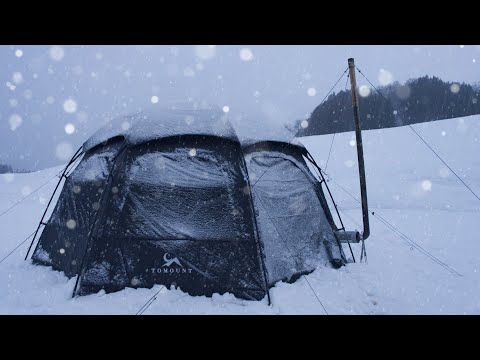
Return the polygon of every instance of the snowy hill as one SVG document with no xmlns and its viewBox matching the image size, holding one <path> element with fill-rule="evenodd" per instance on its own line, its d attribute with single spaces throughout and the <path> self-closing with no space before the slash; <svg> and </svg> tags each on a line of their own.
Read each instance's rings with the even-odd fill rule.
<svg viewBox="0 0 480 360">
<path fill-rule="evenodd" d="M 71 299 L 75 279 L 68 279 L 61 273 L 23 261 L 30 241 L 26 241 L 0 264 L 0 314 L 86 313 L 109 314 L 135 314 L 161 289 L 156 299 L 143 314 L 295 314 L 326 314 L 317 296 L 329 314 L 480 314 L 480 269 L 479 264 L 480 244 L 476 230 L 480 213 L 480 203 L 420 140 L 408 127 L 388 129 L 364 131 L 367 182 L 370 208 L 377 215 L 371 217 L 371 236 L 366 242 L 369 263 L 351 263 L 339 270 L 320 268 L 308 276 L 309 285 L 303 278 L 293 284 L 278 283 L 271 291 L 273 305 L 269 307 L 266 300 L 253 302 L 236 299 L 231 295 L 204 297 L 191 297 L 179 290 L 168 290 L 158 285 L 151 289 L 128 289 L 110 294 L 103 293 Z M 480 115 L 413 125 L 416 129 L 476 193 L 480 193 Z M 333 180 L 328 184 L 342 212 L 347 229 L 360 228 L 352 220 L 361 224 L 361 206 L 334 183 L 338 184 L 355 197 L 360 199 L 354 133 L 336 135 L 326 171 Z M 34 231 L 55 186 L 55 178 L 0 218 L 0 261 Z M 57 167 L 30 174 L 0 175 L 0 214 L 26 195 L 56 175 L 62 168 Z M 307 137 L 300 139 L 324 170 L 333 135 Z M 358 262 L 361 245 L 355 244 L 352 249 Z M 393 225 L 401 234 L 382 222 L 382 218 Z"/>
</svg>

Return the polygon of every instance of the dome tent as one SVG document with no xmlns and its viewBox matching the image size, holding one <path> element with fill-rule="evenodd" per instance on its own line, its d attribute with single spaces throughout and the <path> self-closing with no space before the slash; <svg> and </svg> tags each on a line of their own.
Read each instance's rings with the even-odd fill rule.
<svg viewBox="0 0 480 360">
<path fill-rule="evenodd" d="M 49 266 L 69 277 L 77 276 L 76 294 L 83 295 L 97 292 L 102 289 L 109 293 L 128 287 L 151 287 L 155 284 L 174 285 L 192 295 L 208 295 L 229 292 L 240 298 L 258 300 L 268 295 L 268 288 L 279 280 L 294 280 L 300 274 L 311 271 L 321 264 L 342 265 L 343 257 L 330 220 L 331 216 L 322 193 L 299 154 L 301 147 L 292 146 L 290 153 L 284 153 L 285 163 L 272 165 L 265 154 L 259 156 L 258 145 L 244 146 L 245 154 L 234 130 L 223 112 L 215 109 L 178 110 L 150 110 L 115 120 L 100 130 L 83 144 L 83 158 L 67 178 L 55 208 L 42 233 L 32 257 L 34 263 Z M 308 232 L 288 232 L 288 251 L 281 250 L 278 237 L 272 236 L 268 216 L 273 208 L 280 206 L 294 209 L 284 214 L 296 219 Z M 283 180 L 300 188 L 296 193 L 293 186 L 284 186 L 298 203 L 300 199 L 315 198 L 319 201 L 309 201 L 303 209 L 287 204 L 289 198 L 278 199 L 269 192 L 270 171 L 289 175 Z M 251 177 L 267 167 L 271 167 L 258 184 Z M 277 149 L 276 156 L 283 151 Z"/>
</svg>

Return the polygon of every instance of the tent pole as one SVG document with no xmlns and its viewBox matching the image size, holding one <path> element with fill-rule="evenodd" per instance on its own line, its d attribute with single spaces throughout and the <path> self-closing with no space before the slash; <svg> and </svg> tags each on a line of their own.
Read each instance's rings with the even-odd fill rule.
<svg viewBox="0 0 480 360">
<path fill-rule="evenodd" d="M 260 243 L 260 237 L 258 231 L 258 226 L 257 219 L 255 213 L 255 207 L 253 199 L 252 188 L 248 174 L 246 161 L 245 160 L 245 156 L 242 149 L 241 157 L 245 172 L 247 175 L 247 184 L 250 190 L 248 195 L 251 208 L 253 212 L 253 217 L 254 235 L 256 239 L 257 248 L 259 252 L 260 260 L 264 279 L 265 285 L 266 295 L 267 293 L 268 307 L 272 304 L 269 288 L 268 282 L 267 271 L 264 258 L 264 254 L 262 245 Z"/>
<path fill-rule="evenodd" d="M 55 194 L 62 180 L 65 176 L 66 172 L 70 166 L 83 152 L 81 152 L 82 148 L 83 147 L 80 147 L 71 159 L 67 165 L 64 169 L 56 186 L 52 194 L 45 210 L 43 214 L 36 230 L 35 233 L 24 260 L 27 260 L 29 254 L 32 247 L 34 243 L 39 230 L 42 225 L 45 225 L 44 220 L 44 219 L 52 201 Z"/>
<path fill-rule="evenodd" d="M 363 219 L 363 228 L 362 239 L 364 240 L 368 238 L 370 234 L 369 220 L 367 196 L 365 170 L 361 126 L 359 116 L 357 88 L 355 73 L 355 64 L 353 58 L 349 58 L 348 60 L 352 97 L 352 101 L 355 125 L 356 141 L 359 173 L 361 196 Z"/>
<path fill-rule="evenodd" d="M 89 248 L 93 240 L 94 234 L 96 227 L 100 210 L 100 206 L 96 211 L 94 219 L 90 229 L 88 237 L 84 254 L 81 260 L 80 266 L 72 294 L 72 298 L 74 298 L 76 294 L 80 281 L 86 260 L 86 258 L 89 252 Z M 107 191 L 105 191 L 110 184 L 111 186 L 111 181 L 118 157 L 120 156 L 126 147 L 125 141 L 112 160 L 112 166 L 110 171 L 108 175 L 106 183 L 100 198 L 99 204 L 104 204 L 106 197 Z"/>
</svg>

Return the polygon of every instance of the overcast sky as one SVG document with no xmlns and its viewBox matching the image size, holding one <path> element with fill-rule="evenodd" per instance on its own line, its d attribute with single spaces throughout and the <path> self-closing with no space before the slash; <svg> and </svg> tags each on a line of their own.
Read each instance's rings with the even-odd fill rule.
<svg viewBox="0 0 480 360">
<path fill-rule="evenodd" d="M 38 169 L 66 162 L 67 155 L 80 146 L 91 134 L 108 120 L 120 114 L 130 113 L 148 105 L 163 106 L 178 102 L 194 101 L 227 106 L 232 114 L 242 113 L 248 120 L 246 127 L 264 123 L 281 125 L 306 117 L 320 102 L 347 66 L 347 58 L 354 57 L 357 65 L 374 83 L 380 85 L 425 75 L 436 75 L 444 80 L 471 83 L 480 81 L 480 46 L 462 45 L 422 46 L 330 46 L 276 45 L 186 46 L 66 46 L 62 45 L 28 46 L 2 45 L 0 49 L 0 63 L 3 83 L 0 87 L 0 163 L 8 163 L 17 168 Z M 337 86 L 337 92 L 344 88 L 345 81 Z M 359 85 L 364 84 L 359 76 Z"/>
</svg>

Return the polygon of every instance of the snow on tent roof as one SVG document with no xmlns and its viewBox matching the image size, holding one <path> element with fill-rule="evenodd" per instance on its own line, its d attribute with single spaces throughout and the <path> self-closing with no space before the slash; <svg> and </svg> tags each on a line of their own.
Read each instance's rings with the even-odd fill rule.
<svg viewBox="0 0 480 360">
<path fill-rule="evenodd" d="M 100 129 L 83 144 L 83 150 L 87 151 L 108 140 L 120 136 L 124 137 L 128 145 L 134 145 L 161 138 L 183 135 L 196 135 L 215 136 L 239 141 L 228 119 L 228 115 L 224 113 L 221 109 L 212 107 L 208 108 L 197 109 L 184 107 L 176 107 L 174 108 L 150 108 L 133 115 L 123 116 L 115 119 Z"/>
<path fill-rule="evenodd" d="M 233 123 L 234 127 L 242 145 L 244 148 L 251 145 L 262 142 L 277 142 L 288 143 L 304 148 L 304 146 L 298 138 L 294 137 L 295 133 L 290 131 L 281 124 L 270 124 L 257 122 L 248 125 L 244 124 L 242 126 L 237 123 Z"/>
</svg>

